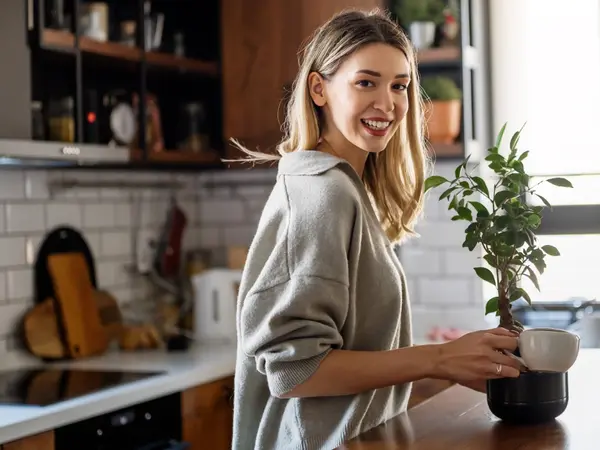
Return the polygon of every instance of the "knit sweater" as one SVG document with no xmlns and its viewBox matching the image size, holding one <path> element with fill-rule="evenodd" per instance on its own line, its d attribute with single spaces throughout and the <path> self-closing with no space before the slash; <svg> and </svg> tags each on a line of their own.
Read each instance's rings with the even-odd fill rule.
<svg viewBox="0 0 600 450">
<path fill-rule="evenodd" d="M 360 177 L 345 160 L 319 151 L 303 150 L 284 155 L 279 163 L 276 183 L 266 203 L 250 247 L 240 286 L 237 308 L 237 353 L 234 394 L 233 450 L 323 450 L 335 448 L 355 436 L 406 410 L 411 383 L 367 391 L 355 395 L 303 398 L 282 398 L 284 394 L 308 379 L 332 349 L 371 351 L 391 350 L 412 345 L 410 310 L 404 273 L 389 240 L 383 231 Z"/>
</svg>

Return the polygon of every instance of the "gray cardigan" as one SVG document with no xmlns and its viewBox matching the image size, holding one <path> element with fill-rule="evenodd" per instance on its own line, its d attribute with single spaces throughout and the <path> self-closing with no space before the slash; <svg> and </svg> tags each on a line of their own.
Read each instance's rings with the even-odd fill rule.
<svg viewBox="0 0 600 450">
<path fill-rule="evenodd" d="M 285 399 L 280 397 L 309 378 L 332 349 L 367 350 L 390 350 L 412 345 L 410 310 L 404 274 L 397 258 L 377 219 L 360 178 L 346 161 L 325 153 L 306 150 L 286 154 L 279 162 L 277 181 L 263 211 L 256 233 L 250 248 L 240 288 L 237 309 L 237 327 L 238 341 L 235 380 L 233 450 L 311 450 L 332 449 L 358 434 L 406 410 L 411 384 L 389 387 L 349 396 Z"/>
</svg>

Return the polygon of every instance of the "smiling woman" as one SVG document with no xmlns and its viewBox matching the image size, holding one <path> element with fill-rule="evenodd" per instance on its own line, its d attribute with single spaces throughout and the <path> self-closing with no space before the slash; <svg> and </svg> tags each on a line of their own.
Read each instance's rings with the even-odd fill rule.
<svg viewBox="0 0 600 450">
<path fill-rule="evenodd" d="M 516 338 L 507 330 L 473 332 L 449 344 L 413 346 L 410 303 L 405 276 L 392 244 L 409 235 L 421 209 L 428 160 L 423 143 L 421 99 L 413 49 L 405 34 L 387 15 L 379 12 L 348 11 L 338 14 L 318 29 L 305 49 L 288 107 L 285 138 L 278 147 L 279 155 L 266 155 L 241 148 L 254 161 L 279 160 L 277 181 L 263 211 L 246 260 L 237 305 L 237 332 L 238 338 L 235 381 L 233 450 L 300 448 L 310 450 L 330 449 L 406 410 L 413 381 L 430 377 L 476 386 L 484 379 L 518 375 L 517 362 L 495 349 L 515 350 Z"/>
</svg>

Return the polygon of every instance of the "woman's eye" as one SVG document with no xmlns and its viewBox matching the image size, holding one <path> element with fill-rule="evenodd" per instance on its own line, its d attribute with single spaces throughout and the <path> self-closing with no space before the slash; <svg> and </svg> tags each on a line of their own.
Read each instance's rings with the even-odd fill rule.
<svg viewBox="0 0 600 450">
<path fill-rule="evenodd" d="M 361 80 L 357 82 L 357 86 L 358 85 L 362 87 L 372 87 L 373 85 L 373 83 L 371 81 L 367 80 Z"/>
<path fill-rule="evenodd" d="M 393 87 L 394 90 L 398 90 L 402 91 L 407 89 L 407 85 L 403 84 L 395 84 Z"/>
</svg>

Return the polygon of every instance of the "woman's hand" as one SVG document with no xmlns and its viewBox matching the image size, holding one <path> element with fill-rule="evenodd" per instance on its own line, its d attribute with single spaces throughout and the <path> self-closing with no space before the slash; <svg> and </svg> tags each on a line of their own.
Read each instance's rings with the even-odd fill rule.
<svg viewBox="0 0 600 450">
<path fill-rule="evenodd" d="M 507 377 L 518 377 L 520 373 L 520 363 L 514 359 L 502 353 L 501 350 L 515 351 L 518 343 L 516 334 L 503 328 L 471 332 L 453 341 L 448 342 L 441 345 L 437 368 L 442 378 L 449 379 L 462 384 L 471 384 L 479 380 Z"/>
</svg>

